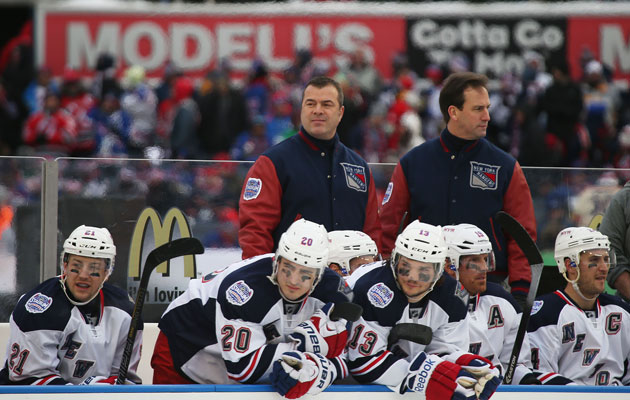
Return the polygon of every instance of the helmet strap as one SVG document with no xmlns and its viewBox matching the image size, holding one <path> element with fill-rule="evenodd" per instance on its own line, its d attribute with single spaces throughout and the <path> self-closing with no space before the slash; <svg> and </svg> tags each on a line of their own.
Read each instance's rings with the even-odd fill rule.
<svg viewBox="0 0 630 400">
<path fill-rule="evenodd" d="M 99 288 L 91 298 L 84 302 L 79 302 L 74 299 L 71 293 L 66 287 L 65 283 L 66 279 L 66 275 L 65 273 L 60 276 L 60 281 L 62 288 L 63 291 L 67 298 L 73 305 L 78 306 L 82 306 L 86 305 L 92 301 L 99 294 L 103 287 L 105 280 L 101 283 Z"/>
</svg>

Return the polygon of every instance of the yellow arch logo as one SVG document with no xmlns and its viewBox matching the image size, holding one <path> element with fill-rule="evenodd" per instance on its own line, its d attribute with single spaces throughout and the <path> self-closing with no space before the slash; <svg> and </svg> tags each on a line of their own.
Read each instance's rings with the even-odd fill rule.
<svg viewBox="0 0 630 400">
<path fill-rule="evenodd" d="M 172 240 L 175 226 L 177 226 L 182 238 L 191 237 L 190 227 L 186 218 L 182 211 L 175 207 L 168 210 L 163 221 L 155 209 L 147 206 L 141 213 L 136 223 L 132 236 L 129 257 L 128 272 L 128 276 L 135 279 L 139 279 L 141 275 L 140 270 L 144 243 L 148 226 L 151 224 L 154 235 L 154 243 L 156 248 Z M 186 255 L 184 258 L 184 277 L 196 278 L 196 264 L 194 255 Z M 167 261 L 157 266 L 156 271 L 164 276 L 169 276 L 170 270 L 170 261 Z"/>
</svg>

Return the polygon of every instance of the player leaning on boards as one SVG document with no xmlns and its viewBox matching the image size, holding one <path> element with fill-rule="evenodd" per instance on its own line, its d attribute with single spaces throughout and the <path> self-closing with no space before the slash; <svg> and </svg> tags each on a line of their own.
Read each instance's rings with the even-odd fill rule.
<svg viewBox="0 0 630 400">
<path fill-rule="evenodd" d="M 21 297 L 10 318 L 10 335 L 6 362 L 0 374 L 0 384 L 47 385 L 80 384 L 114 384 L 122 356 L 131 319 L 133 304 L 124 290 L 106 283 L 114 268 L 116 249 L 108 229 L 81 225 L 73 231 L 64 243 L 61 259 L 61 276 L 49 279 Z M 126 383 L 142 383 L 136 372 L 140 357 L 142 331 L 140 326 L 134 345 Z"/>
<path fill-rule="evenodd" d="M 282 236 L 276 253 L 259 256 L 236 263 L 199 279 L 192 280 L 186 292 L 169 305 L 159 323 L 160 330 L 151 364 L 154 369 L 153 383 L 194 383 L 211 384 L 272 382 L 281 394 L 289 398 L 297 398 L 306 393 L 313 394 L 321 392 L 336 378 L 345 375 L 339 356 L 346 345 L 348 333 L 346 320 L 330 321 L 330 303 L 348 302 L 351 292 L 343 279 L 327 268 L 328 234 L 322 225 L 301 219 L 292 224 Z"/>
<path fill-rule="evenodd" d="M 509 362 L 523 311 L 511 295 L 497 283 L 487 282 L 487 272 L 495 269 L 494 256 L 490 240 L 482 230 L 471 224 L 460 224 L 443 227 L 445 241 L 448 247 L 446 272 L 460 282 L 455 293 L 468 307 L 470 334 L 470 352 L 485 357 L 504 372 Z M 542 374 L 533 372 L 530 357 L 530 345 L 526 335 L 520 350 L 513 380 L 514 384 L 542 384 L 536 377 Z M 562 377 L 557 376 L 547 384 L 563 384 Z"/>
<path fill-rule="evenodd" d="M 329 232 L 329 254 L 328 261 L 329 267 L 341 276 L 347 277 L 351 275 L 355 270 L 363 265 L 377 261 L 379 259 L 377 246 L 370 236 L 360 231 L 348 230 L 338 230 Z"/>
<path fill-rule="evenodd" d="M 604 293 L 606 279 L 610 268 L 614 268 L 616 260 L 607 237 L 599 232 L 587 227 L 569 227 L 558 233 L 555 244 L 555 259 L 560 272 L 568 282 L 564 290 L 559 290 L 537 298 L 533 306 L 528 328 L 528 333 L 532 349 L 532 362 L 535 369 L 554 371 L 578 384 L 591 385 L 630 385 L 630 379 L 626 367 L 630 358 L 630 306 L 618 297 Z M 545 382 L 545 376 L 540 376 L 541 381 Z"/>
<path fill-rule="evenodd" d="M 465 305 L 454 295 L 456 283 L 451 277 L 442 274 L 447 252 L 441 228 L 414 220 L 397 238 L 391 259 L 378 263 L 366 265 L 354 272 L 348 280 L 355 293 L 355 302 L 363 307 L 363 317 L 354 323 L 348 348 L 349 368 L 356 381 L 365 384 L 370 383 L 386 385 L 401 394 L 410 391 L 417 392 L 427 400 L 472 399 L 488 399 L 495 391 L 501 380 L 498 369 L 485 359 L 467 352 L 469 344 L 467 314 Z M 427 325 L 433 329 L 433 340 L 425 345 L 402 340 L 388 349 L 388 337 L 396 324 L 411 323 Z"/>
</svg>

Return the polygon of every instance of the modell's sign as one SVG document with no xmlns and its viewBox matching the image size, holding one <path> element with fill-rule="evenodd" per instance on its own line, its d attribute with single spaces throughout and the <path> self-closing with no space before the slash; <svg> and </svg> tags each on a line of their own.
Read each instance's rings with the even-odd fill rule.
<svg viewBox="0 0 630 400">
<path fill-rule="evenodd" d="M 281 72 L 288 68 L 295 59 L 296 49 L 309 49 L 318 65 L 333 67 L 347 62 L 351 54 L 361 48 L 382 72 L 388 74 L 393 55 L 404 50 L 405 21 L 400 18 L 325 15 L 321 16 L 295 16 L 262 14 L 252 15 L 221 15 L 193 12 L 146 12 L 77 10 L 67 11 L 43 8 L 40 12 L 41 34 L 36 42 L 38 61 L 51 67 L 54 73 L 58 73 L 68 66 L 88 74 L 94 68 L 99 53 L 111 53 L 121 62 L 120 68 L 131 65 L 142 65 L 150 76 L 159 76 L 169 62 L 190 76 L 201 76 L 224 61 L 228 61 L 236 73 L 248 73 L 254 60 L 262 60 L 272 71 Z"/>
</svg>

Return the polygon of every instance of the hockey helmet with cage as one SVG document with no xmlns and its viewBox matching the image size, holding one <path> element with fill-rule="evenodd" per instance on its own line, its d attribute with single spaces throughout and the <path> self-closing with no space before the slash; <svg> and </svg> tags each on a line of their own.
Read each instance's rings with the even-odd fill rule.
<svg viewBox="0 0 630 400">
<path fill-rule="evenodd" d="M 607 236 L 596 230 L 586 227 L 569 227 L 561 231 L 557 236 L 554 249 L 554 257 L 560 273 L 566 277 L 566 269 L 565 259 L 568 258 L 571 266 L 576 267 L 580 264 L 580 254 L 586 251 L 600 249 L 604 249 L 608 251 L 609 255 L 609 268 L 615 267 L 616 261 L 615 255 L 611 248 L 609 240 Z"/>
<path fill-rule="evenodd" d="M 416 220 L 407 226 L 397 238 L 395 243 L 395 247 L 391 255 L 391 267 L 395 277 L 398 278 L 397 273 L 397 267 L 401 256 L 417 261 L 432 264 L 435 273 L 430 287 L 426 293 L 432 290 L 433 287 L 442 274 L 444 264 L 447 254 L 447 247 L 445 243 L 441 227 L 428 224 Z"/>
<path fill-rule="evenodd" d="M 370 236 L 361 231 L 349 230 L 337 230 L 328 233 L 330 241 L 328 264 L 334 263 L 338 264 L 343 274 L 347 276 L 351 273 L 350 261 L 355 258 L 365 256 L 370 256 L 377 257 L 378 251 L 376 244 Z"/>
<path fill-rule="evenodd" d="M 447 255 L 449 259 L 449 263 L 448 267 L 454 271 L 458 271 L 460 267 L 460 260 L 462 256 L 473 255 L 488 254 L 487 271 L 491 271 L 495 270 L 495 262 L 492 244 L 484 231 L 472 224 L 463 223 L 456 225 L 448 225 L 443 227 L 444 238 L 447 246 L 448 246 Z"/>
<path fill-rule="evenodd" d="M 329 244 L 328 234 L 324 226 L 304 219 L 300 219 L 292 223 L 287 230 L 281 235 L 275 255 L 273 265 L 273 272 L 271 278 L 272 282 L 277 283 L 277 277 L 278 265 L 282 257 L 287 260 L 302 266 L 312 268 L 317 270 L 316 278 L 311 289 L 310 294 L 320 280 L 328 264 Z"/>
</svg>

